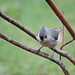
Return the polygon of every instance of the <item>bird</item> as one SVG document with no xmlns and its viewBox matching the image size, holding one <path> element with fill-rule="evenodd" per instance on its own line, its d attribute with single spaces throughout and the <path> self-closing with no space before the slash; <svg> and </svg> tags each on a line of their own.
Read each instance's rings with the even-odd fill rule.
<svg viewBox="0 0 75 75">
<path fill-rule="evenodd" d="M 53 52 L 50 58 L 50 60 L 52 60 L 54 56 L 54 49 L 58 43 L 58 38 L 59 32 L 63 30 L 63 28 L 50 28 L 43 26 L 42 27 L 38 33 L 37 32 L 36 38 L 38 41 L 42 46 L 43 47 L 41 47 L 35 51 L 36 54 L 42 49 L 40 48 L 47 47 L 53 50 Z"/>
</svg>

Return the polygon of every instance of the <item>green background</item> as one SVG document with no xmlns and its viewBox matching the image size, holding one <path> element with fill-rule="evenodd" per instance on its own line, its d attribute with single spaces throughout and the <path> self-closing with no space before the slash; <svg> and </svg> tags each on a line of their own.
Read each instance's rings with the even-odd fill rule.
<svg viewBox="0 0 75 75">
<path fill-rule="evenodd" d="M 52 62 L 46 59 L 41 57 L 28 52 L 21 49 L 11 44 L 0 38 L 0 75 L 61 75 L 59 74 L 64 75 L 64 74 L 59 66 Z M 58 18 L 54 13 L 47 3 L 46 4 L 45 0 L 0 0 L 0 11 L 1 11 L 8 16 L 14 19 L 21 24 L 36 34 L 40 30 L 43 25 L 47 27 L 54 28 L 62 28 L 63 26 L 59 19 Z M 13 39 L 17 40 L 17 41 L 30 47 L 36 49 L 38 49 L 41 45 L 35 40 L 16 27 L 6 21 L 0 17 L 0 32 L 8 36 Z M 61 13 L 62 13 L 62 9 L 64 11 L 64 15 L 65 19 L 66 19 L 73 29 L 75 32 L 75 0 L 52 0 Z M 71 75 L 75 75 L 75 66 L 69 61 L 63 57 L 62 59 L 67 68 Z M 75 56 L 75 42 L 73 42 L 64 47 L 64 51 L 66 51 L 72 55 L 74 58 Z M 65 27 L 65 42 L 66 42 L 72 39 L 71 35 L 69 33 Z M 42 48 L 41 51 L 45 52 L 51 55 L 52 53 L 52 51 L 47 48 Z M 57 48 L 60 48 L 61 46 L 61 41 L 57 46 Z M 55 53 L 55 57 L 59 59 L 59 55 Z M 59 33 L 62 35 L 62 32 Z"/>
</svg>

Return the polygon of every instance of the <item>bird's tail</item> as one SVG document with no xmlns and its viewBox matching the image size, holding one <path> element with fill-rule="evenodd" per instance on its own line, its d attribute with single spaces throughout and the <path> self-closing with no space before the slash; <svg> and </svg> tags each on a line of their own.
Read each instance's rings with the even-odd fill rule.
<svg viewBox="0 0 75 75">
<path fill-rule="evenodd" d="M 54 28 L 55 31 L 63 31 L 63 28 Z"/>
</svg>

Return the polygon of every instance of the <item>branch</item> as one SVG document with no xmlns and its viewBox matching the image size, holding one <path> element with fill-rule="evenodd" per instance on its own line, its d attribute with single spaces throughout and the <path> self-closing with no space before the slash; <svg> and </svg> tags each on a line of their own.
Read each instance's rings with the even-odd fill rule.
<svg viewBox="0 0 75 75">
<path fill-rule="evenodd" d="M 29 35 L 35 39 L 36 39 L 36 38 L 35 34 L 26 28 L 25 27 L 14 20 L 10 18 L 1 12 L 0 11 L 0 16 L 5 19 L 5 20 L 9 22 L 13 25 L 17 27 Z"/>
<path fill-rule="evenodd" d="M 62 51 L 56 48 L 55 47 L 54 51 L 59 54 L 65 57 L 69 60 L 75 65 L 75 58 L 72 57 L 68 52 Z"/>
<path fill-rule="evenodd" d="M 24 45 L 8 37 L 1 33 L 0 32 L 0 37 L 5 40 L 15 45 L 16 46 L 17 46 L 25 50 L 35 54 L 40 56 L 50 60 L 51 55 L 50 57 L 50 55 L 43 52 L 39 52 L 38 54 L 35 53 L 35 50 Z M 59 65 L 63 71 L 65 75 L 70 75 L 68 71 L 62 61 L 55 58 L 53 58 L 52 61 L 53 62 Z"/>
<path fill-rule="evenodd" d="M 36 35 L 32 32 L 24 27 L 20 24 L 18 23 L 14 20 L 10 18 L 1 12 L 0 11 L 0 16 L 9 22 L 12 23 L 12 24 L 20 29 L 25 32 L 36 40 Z M 69 60 L 75 65 L 75 59 L 68 53 L 60 50 L 56 48 L 55 47 L 55 52 L 59 54 L 60 55 L 64 56 L 65 57 Z M 68 57 L 68 55 L 69 55 L 69 56 Z"/>
<path fill-rule="evenodd" d="M 67 29 L 75 41 L 75 33 L 68 23 L 59 11 L 56 7 L 51 0 L 46 0 L 46 1 L 50 7 L 51 7 L 54 12 L 58 17 L 63 24 Z"/>
</svg>

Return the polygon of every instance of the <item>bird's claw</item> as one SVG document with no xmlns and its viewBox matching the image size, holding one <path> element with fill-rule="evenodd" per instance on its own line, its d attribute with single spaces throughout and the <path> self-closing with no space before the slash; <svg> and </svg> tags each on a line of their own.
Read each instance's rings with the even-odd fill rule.
<svg viewBox="0 0 75 75">
<path fill-rule="evenodd" d="M 38 49 L 34 52 L 37 54 L 40 50 Z"/>
<path fill-rule="evenodd" d="M 54 56 L 53 54 L 50 58 L 51 62 L 52 61 Z"/>
</svg>

